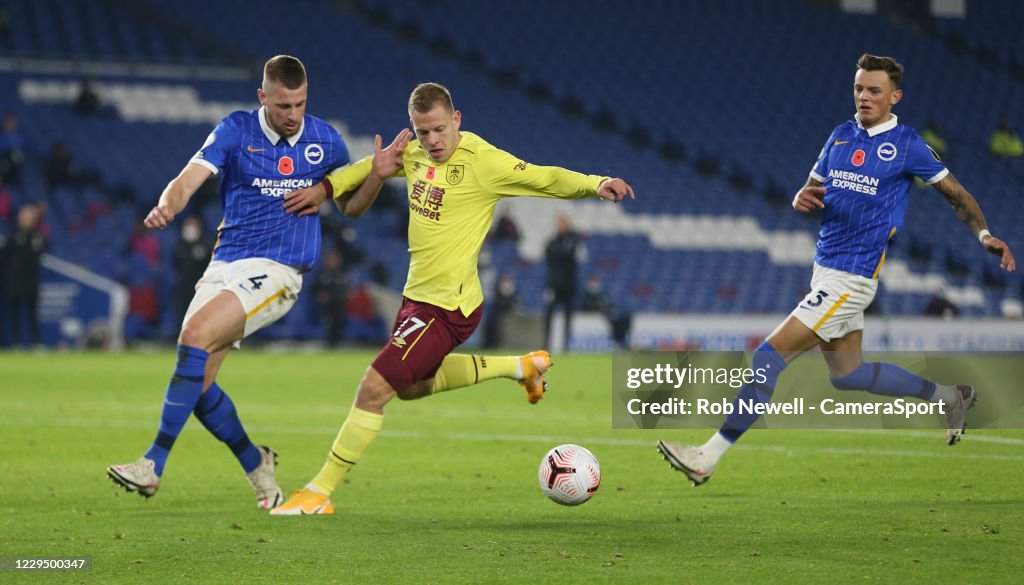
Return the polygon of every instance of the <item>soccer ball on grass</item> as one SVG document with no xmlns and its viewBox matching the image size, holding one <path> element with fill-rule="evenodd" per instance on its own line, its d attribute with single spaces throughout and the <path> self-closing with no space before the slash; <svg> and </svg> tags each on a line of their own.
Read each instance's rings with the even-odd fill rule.
<svg viewBox="0 0 1024 585">
<path fill-rule="evenodd" d="M 574 444 L 563 444 L 552 449 L 546 454 L 540 464 L 538 475 L 541 489 L 549 498 L 558 503 L 569 506 L 579 505 L 589 500 L 598 489 L 601 478 L 600 466 L 597 460 L 589 450 Z"/>
</svg>

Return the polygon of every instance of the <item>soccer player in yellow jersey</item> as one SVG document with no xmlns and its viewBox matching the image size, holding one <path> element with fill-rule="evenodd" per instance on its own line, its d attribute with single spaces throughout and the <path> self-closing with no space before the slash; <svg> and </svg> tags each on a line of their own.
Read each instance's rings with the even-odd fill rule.
<svg viewBox="0 0 1024 585">
<path fill-rule="evenodd" d="M 319 185 L 287 195 L 286 210 L 301 214 L 313 213 L 327 194 L 346 215 L 357 217 L 371 206 L 386 178 L 405 175 L 408 187 L 410 264 L 402 303 L 391 338 L 366 371 L 356 393 L 355 402 L 334 443 L 320 473 L 282 505 L 270 511 L 275 515 L 333 514 L 329 496 L 375 438 L 382 427 L 384 406 L 394 398 L 414 399 L 500 377 L 517 379 L 526 389 L 529 402 L 536 403 L 544 392 L 543 375 L 552 365 L 547 351 L 537 351 L 525 356 L 489 357 L 449 353 L 471 336 L 481 320 L 483 296 L 477 270 L 479 251 L 492 223 L 497 200 L 510 196 L 532 196 L 571 199 L 598 197 L 617 202 L 635 193 L 622 179 L 582 174 L 560 168 L 531 165 L 493 146 L 475 134 L 460 131 L 461 113 L 455 109 L 448 89 L 434 82 L 418 85 L 409 98 L 409 112 L 417 140 L 410 141 L 411 133 L 405 128 L 385 150 L 377 135 L 374 155 L 332 174 Z"/>
</svg>

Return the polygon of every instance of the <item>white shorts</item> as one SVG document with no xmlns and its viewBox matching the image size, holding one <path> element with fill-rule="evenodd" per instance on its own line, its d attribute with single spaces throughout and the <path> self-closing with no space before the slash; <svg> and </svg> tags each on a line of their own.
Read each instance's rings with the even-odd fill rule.
<svg viewBox="0 0 1024 585">
<path fill-rule="evenodd" d="M 811 291 L 797 306 L 791 314 L 814 332 L 818 337 L 827 342 L 844 336 L 854 331 L 862 330 L 864 326 L 864 312 L 874 298 L 877 291 L 878 281 L 855 274 L 825 267 L 815 264 L 811 281 Z"/>
<path fill-rule="evenodd" d="M 185 322 L 209 300 L 224 290 L 230 291 L 238 297 L 242 304 L 246 317 L 243 338 L 275 322 L 286 314 L 294 304 L 303 284 L 302 274 L 296 269 L 267 259 L 251 258 L 229 262 L 212 261 L 194 288 L 196 292 L 184 317 Z M 237 340 L 232 346 L 239 348 L 241 340 Z"/>
</svg>

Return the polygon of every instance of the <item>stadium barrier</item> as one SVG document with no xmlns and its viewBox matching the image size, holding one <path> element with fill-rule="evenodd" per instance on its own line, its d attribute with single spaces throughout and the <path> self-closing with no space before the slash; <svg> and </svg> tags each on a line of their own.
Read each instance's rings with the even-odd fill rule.
<svg viewBox="0 0 1024 585">
<path fill-rule="evenodd" d="M 41 284 L 38 308 L 42 341 L 45 345 L 53 347 L 88 348 L 119 350 L 124 349 L 124 327 L 129 305 L 129 296 L 127 288 L 120 284 L 77 265 L 44 253 L 42 260 Z"/>
<path fill-rule="evenodd" d="M 946 319 L 922 317 L 868 317 L 865 324 L 863 346 L 864 351 L 905 351 L 996 352 L 1024 351 L 1024 327 L 1019 320 L 985 319 Z M 763 341 L 786 316 L 782 315 L 694 315 L 651 313 L 637 313 L 634 317 L 630 340 L 632 348 L 641 349 L 737 351 L 751 350 Z M 578 313 L 574 316 L 570 349 L 577 351 L 612 351 L 614 347 L 610 339 L 607 320 L 601 315 Z M 562 347 L 560 315 L 556 315 L 553 327 L 552 347 Z"/>
</svg>

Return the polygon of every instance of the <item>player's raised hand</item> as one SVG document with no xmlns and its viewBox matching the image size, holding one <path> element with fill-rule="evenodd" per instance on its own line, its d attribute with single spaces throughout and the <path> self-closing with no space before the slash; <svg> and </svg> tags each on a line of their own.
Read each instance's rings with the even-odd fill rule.
<svg viewBox="0 0 1024 585">
<path fill-rule="evenodd" d="M 823 200 L 826 190 L 824 187 L 808 185 L 804 187 L 796 194 L 792 203 L 794 209 L 803 213 L 808 213 L 817 209 L 823 209 L 825 205 Z"/>
<path fill-rule="evenodd" d="M 375 144 L 372 165 L 372 172 L 382 181 L 394 175 L 403 165 L 403 157 L 404 151 L 412 136 L 412 132 L 407 128 L 403 128 L 388 147 L 381 149 L 382 139 L 380 135 L 375 135 Z"/>
<path fill-rule="evenodd" d="M 600 198 L 612 201 L 617 203 L 623 200 L 628 195 L 630 199 L 635 199 L 635 194 L 633 188 L 623 180 L 619 178 L 616 178 L 603 181 L 598 189 L 597 193 Z"/>
<path fill-rule="evenodd" d="M 158 205 L 151 209 L 144 221 L 144 225 L 148 228 L 153 229 L 162 229 L 168 226 L 175 218 L 175 214 L 171 207 L 167 205 Z"/>
<path fill-rule="evenodd" d="M 320 182 L 309 187 L 295 190 L 289 193 L 284 196 L 284 208 L 287 213 L 302 216 L 315 214 L 319 212 L 319 208 L 327 199 L 327 194 L 325 185 Z"/>
<path fill-rule="evenodd" d="M 986 235 L 982 243 L 986 250 L 993 254 L 1001 257 L 1001 268 L 1009 272 L 1015 271 L 1015 260 L 1009 246 L 1003 241 L 991 235 Z"/>
</svg>

